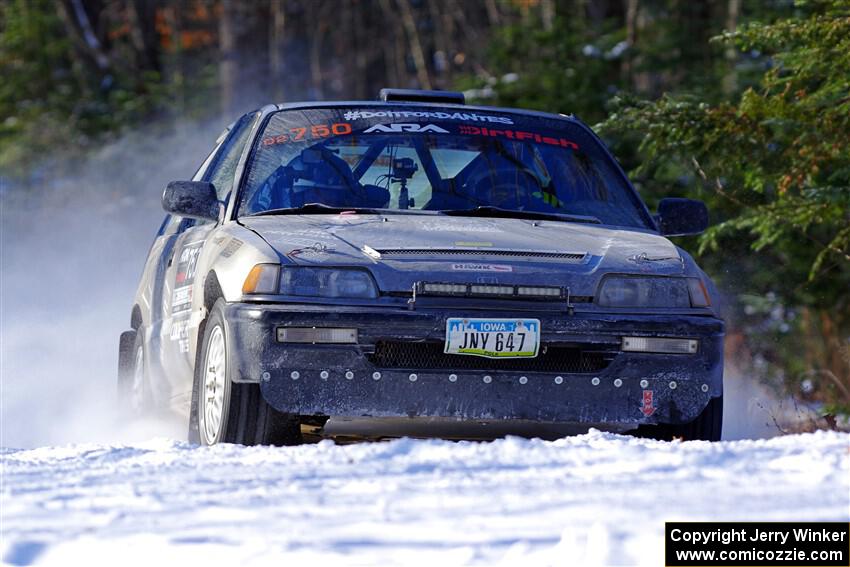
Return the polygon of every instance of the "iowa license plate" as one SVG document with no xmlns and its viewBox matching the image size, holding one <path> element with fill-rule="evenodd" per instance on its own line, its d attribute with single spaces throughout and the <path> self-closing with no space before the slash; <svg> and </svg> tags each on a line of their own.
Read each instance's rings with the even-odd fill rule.
<svg viewBox="0 0 850 567">
<path fill-rule="evenodd" d="M 526 357 L 532 358 L 538 355 L 540 336 L 540 321 L 536 319 L 489 319 L 467 318 L 449 318 L 447 322 L 445 348 L 444 352 L 451 354 L 472 355 L 490 358 Z"/>
</svg>

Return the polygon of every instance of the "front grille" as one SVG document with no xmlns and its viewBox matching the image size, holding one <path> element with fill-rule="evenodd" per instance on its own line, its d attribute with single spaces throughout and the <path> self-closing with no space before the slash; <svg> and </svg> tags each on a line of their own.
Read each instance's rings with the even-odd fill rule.
<svg viewBox="0 0 850 567">
<path fill-rule="evenodd" d="M 376 251 L 383 257 L 426 256 L 446 256 L 450 257 L 457 256 L 465 257 L 474 256 L 478 257 L 485 256 L 528 258 L 539 258 L 569 260 L 575 262 L 581 261 L 586 257 L 586 253 L 579 253 L 555 251 L 554 252 L 527 250 L 512 250 L 496 249 L 492 250 L 472 249 L 468 250 L 464 249 L 413 248 L 405 249 L 382 249 Z"/>
<path fill-rule="evenodd" d="M 413 342 L 381 341 L 376 344 L 375 352 L 366 356 L 375 367 L 387 369 L 432 370 L 461 371 L 468 370 L 477 371 L 538 372 L 561 373 L 591 373 L 601 371 L 609 365 L 616 353 L 592 347 L 560 346 L 548 346 L 542 345 L 537 357 L 522 359 L 491 359 L 475 356 L 451 354 L 444 353 L 444 344 L 440 342 Z"/>
</svg>

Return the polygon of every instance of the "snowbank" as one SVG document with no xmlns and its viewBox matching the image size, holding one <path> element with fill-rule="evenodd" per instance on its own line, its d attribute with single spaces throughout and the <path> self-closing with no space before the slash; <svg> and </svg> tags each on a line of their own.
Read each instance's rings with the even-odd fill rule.
<svg viewBox="0 0 850 567">
<path fill-rule="evenodd" d="M 217 565 L 316 564 L 420 565 L 492 564 L 559 565 L 663 565 L 663 521 L 674 520 L 850 520 L 850 435 L 823 432 L 754 441 L 665 443 L 595 432 L 551 442 L 510 438 L 490 443 L 405 440 L 340 446 L 330 442 L 287 448 L 224 446 L 203 448 L 165 439 L 124 446 L 83 445 L 2 451 L 2 560 L 8 564 L 109 565 L 213 564 Z"/>
</svg>

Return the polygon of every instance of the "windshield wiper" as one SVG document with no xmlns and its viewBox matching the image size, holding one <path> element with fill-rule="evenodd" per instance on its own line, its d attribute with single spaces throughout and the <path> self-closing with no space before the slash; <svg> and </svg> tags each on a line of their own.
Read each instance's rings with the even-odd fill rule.
<svg viewBox="0 0 850 567">
<path fill-rule="evenodd" d="M 415 210 L 400 210 L 379 208 L 347 207 L 331 206 L 318 203 L 308 203 L 298 207 L 281 208 L 271 209 L 254 213 L 248 216 L 292 215 L 309 214 L 337 214 L 347 212 L 351 212 L 363 214 L 436 214 L 432 212 Z"/>
<path fill-rule="evenodd" d="M 485 217 L 500 218 L 509 218 L 532 219 L 598 224 L 602 224 L 602 221 L 596 217 L 592 216 L 552 213 L 532 211 L 523 211 L 506 209 L 492 206 L 480 206 L 473 209 L 457 209 L 445 210 L 439 211 L 443 214 L 451 216 Z"/>
</svg>

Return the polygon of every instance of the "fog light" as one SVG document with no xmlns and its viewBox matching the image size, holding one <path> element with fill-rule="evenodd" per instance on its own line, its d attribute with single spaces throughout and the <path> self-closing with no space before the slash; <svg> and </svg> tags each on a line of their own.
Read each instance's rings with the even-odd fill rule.
<svg viewBox="0 0 850 567">
<path fill-rule="evenodd" d="M 277 341 L 289 343 L 303 343 L 314 344 L 318 343 L 341 344 L 356 344 L 358 339 L 357 329 L 331 328 L 310 328 L 282 327 L 277 329 Z"/>
<path fill-rule="evenodd" d="M 621 350 L 628 352 L 643 352 L 660 353 L 683 354 L 692 354 L 697 352 L 699 341 L 694 339 L 667 338 L 645 337 L 622 337 L 622 343 Z"/>
</svg>

